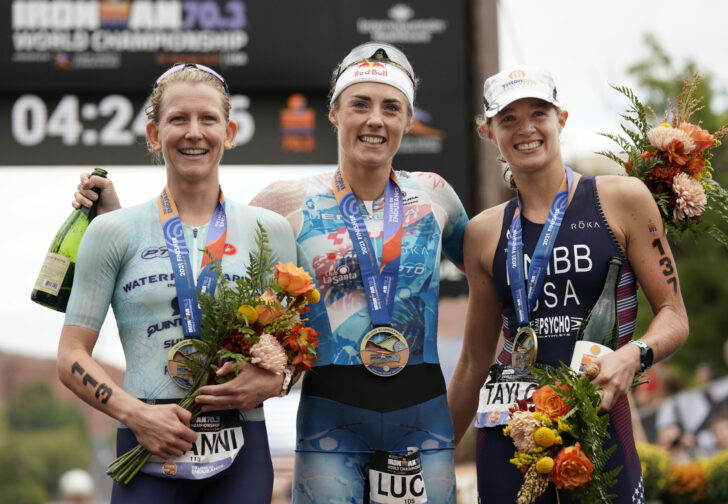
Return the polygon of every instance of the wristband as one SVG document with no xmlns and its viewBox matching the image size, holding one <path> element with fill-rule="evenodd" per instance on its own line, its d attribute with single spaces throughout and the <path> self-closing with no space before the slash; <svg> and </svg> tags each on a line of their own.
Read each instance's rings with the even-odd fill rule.
<svg viewBox="0 0 728 504">
<path fill-rule="evenodd" d="M 282 384 L 281 391 L 278 397 L 285 397 L 289 392 L 292 385 L 292 379 L 294 375 L 292 369 L 288 366 L 283 369 L 284 376 L 284 380 Z"/>
<path fill-rule="evenodd" d="M 652 366 L 654 358 L 654 354 L 652 348 L 641 340 L 631 340 L 629 343 L 636 345 L 640 348 L 640 360 L 641 372 L 644 372 Z"/>
</svg>

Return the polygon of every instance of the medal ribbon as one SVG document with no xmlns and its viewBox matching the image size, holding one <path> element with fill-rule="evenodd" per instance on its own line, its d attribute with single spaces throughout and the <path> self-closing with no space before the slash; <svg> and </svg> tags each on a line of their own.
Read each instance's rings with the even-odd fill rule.
<svg viewBox="0 0 728 504">
<path fill-rule="evenodd" d="M 530 322 L 530 315 L 541 292 L 545 278 L 549 260 L 562 222 L 573 180 L 573 172 L 569 167 L 565 167 L 565 174 L 560 187 L 552 203 L 547 220 L 543 228 L 535 248 L 528 271 L 528 286 L 527 291 L 524 269 L 521 216 L 523 205 L 519 194 L 518 203 L 510 228 L 510 235 L 508 241 L 508 256 L 507 269 L 519 327 L 527 326 Z"/>
<path fill-rule="evenodd" d="M 174 278 L 182 322 L 183 331 L 185 338 L 199 338 L 201 334 L 198 326 L 201 321 L 201 310 L 197 301 L 196 287 L 203 294 L 208 292 L 213 296 L 216 284 L 216 275 L 210 268 L 210 258 L 207 252 L 209 251 L 214 260 L 221 260 L 224 252 L 227 228 L 227 221 L 224 206 L 224 196 L 220 190 L 218 205 L 215 210 L 208 230 L 204 252 L 196 286 L 194 282 L 189 256 L 189 251 L 185 239 L 181 220 L 169 188 L 166 185 L 158 199 L 158 207 L 162 228 L 174 274 Z"/>
<path fill-rule="evenodd" d="M 333 191 L 357 256 L 373 326 L 389 326 L 391 321 L 401 254 L 403 206 L 403 197 L 394 171 L 391 172 L 385 192 L 384 223 L 384 237 L 381 266 L 377 265 L 377 259 L 362 216 L 357 199 L 345 178 L 343 172 L 339 166 L 332 179 Z"/>
</svg>

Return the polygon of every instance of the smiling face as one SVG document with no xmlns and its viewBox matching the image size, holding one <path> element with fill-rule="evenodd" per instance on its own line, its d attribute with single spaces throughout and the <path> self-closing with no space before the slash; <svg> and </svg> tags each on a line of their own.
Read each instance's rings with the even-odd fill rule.
<svg viewBox="0 0 728 504">
<path fill-rule="evenodd" d="M 218 166 L 224 151 L 233 147 L 236 130 L 236 123 L 226 121 L 222 98 L 219 91 L 210 85 L 199 82 L 182 82 L 172 83 L 165 91 L 159 107 L 159 122 L 150 121 L 147 125 L 147 136 L 150 147 L 163 155 L 169 178 L 177 177 L 181 180 L 196 181 L 217 177 Z"/>
<path fill-rule="evenodd" d="M 350 86 L 341 93 L 329 114 L 329 119 L 338 130 L 341 161 L 343 167 L 353 165 L 372 167 L 391 166 L 392 160 L 398 149 L 403 136 L 411 127 L 411 115 L 405 95 L 397 89 L 387 84 L 368 82 L 361 82 Z"/>
<path fill-rule="evenodd" d="M 491 120 L 486 131 L 488 138 L 495 142 L 503 156 L 514 171 L 532 171 L 545 167 L 549 167 L 555 163 L 562 164 L 560 149 L 559 136 L 565 124 L 568 114 L 541 100 L 533 98 L 525 98 L 513 102 Z"/>
</svg>

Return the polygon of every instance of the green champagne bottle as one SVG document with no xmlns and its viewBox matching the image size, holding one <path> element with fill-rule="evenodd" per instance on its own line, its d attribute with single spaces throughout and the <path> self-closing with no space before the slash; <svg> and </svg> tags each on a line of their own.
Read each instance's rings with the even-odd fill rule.
<svg viewBox="0 0 728 504">
<path fill-rule="evenodd" d="M 585 367 L 593 358 L 616 350 L 619 333 L 619 323 L 617 315 L 616 290 L 620 270 L 623 262 L 617 257 L 612 257 L 609 262 L 609 266 L 601 294 L 581 324 L 578 332 L 570 367 L 577 372 L 583 372 Z"/>
<path fill-rule="evenodd" d="M 71 291 L 75 267 L 76 255 L 82 237 L 92 219 L 96 216 L 98 199 L 90 208 L 82 206 L 71 213 L 59 230 L 51 244 L 31 294 L 31 300 L 44 306 L 61 312 L 65 312 Z M 107 174 L 106 170 L 96 168 L 92 174 L 105 178 Z M 99 190 L 94 188 L 95 193 L 99 194 Z"/>
</svg>

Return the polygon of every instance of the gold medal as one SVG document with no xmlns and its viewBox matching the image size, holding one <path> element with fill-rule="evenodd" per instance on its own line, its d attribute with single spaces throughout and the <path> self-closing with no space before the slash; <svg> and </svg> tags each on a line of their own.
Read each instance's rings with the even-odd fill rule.
<svg viewBox="0 0 728 504">
<path fill-rule="evenodd" d="M 513 348 L 511 358 L 511 364 L 517 374 L 526 374 L 530 365 L 535 364 L 538 348 L 538 342 L 536 334 L 534 330 L 531 326 L 527 325 L 519 328 L 513 342 Z"/>
<path fill-rule="evenodd" d="M 360 354 L 363 365 L 372 373 L 378 376 L 387 377 L 395 375 L 404 369 L 409 357 L 409 348 L 405 337 L 397 330 L 389 326 L 375 327 L 363 337 L 360 347 Z"/>
<path fill-rule="evenodd" d="M 173 346 L 168 353 L 167 362 L 167 370 L 171 380 L 177 385 L 182 388 L 188 390 L 192 387 L 192 382 L 193 378 L 191 369 L 184 362 L 184 357 L 190 357 L 194 358 L 198 351 L 191 339 L 183 339 Z"/>
</svg>

